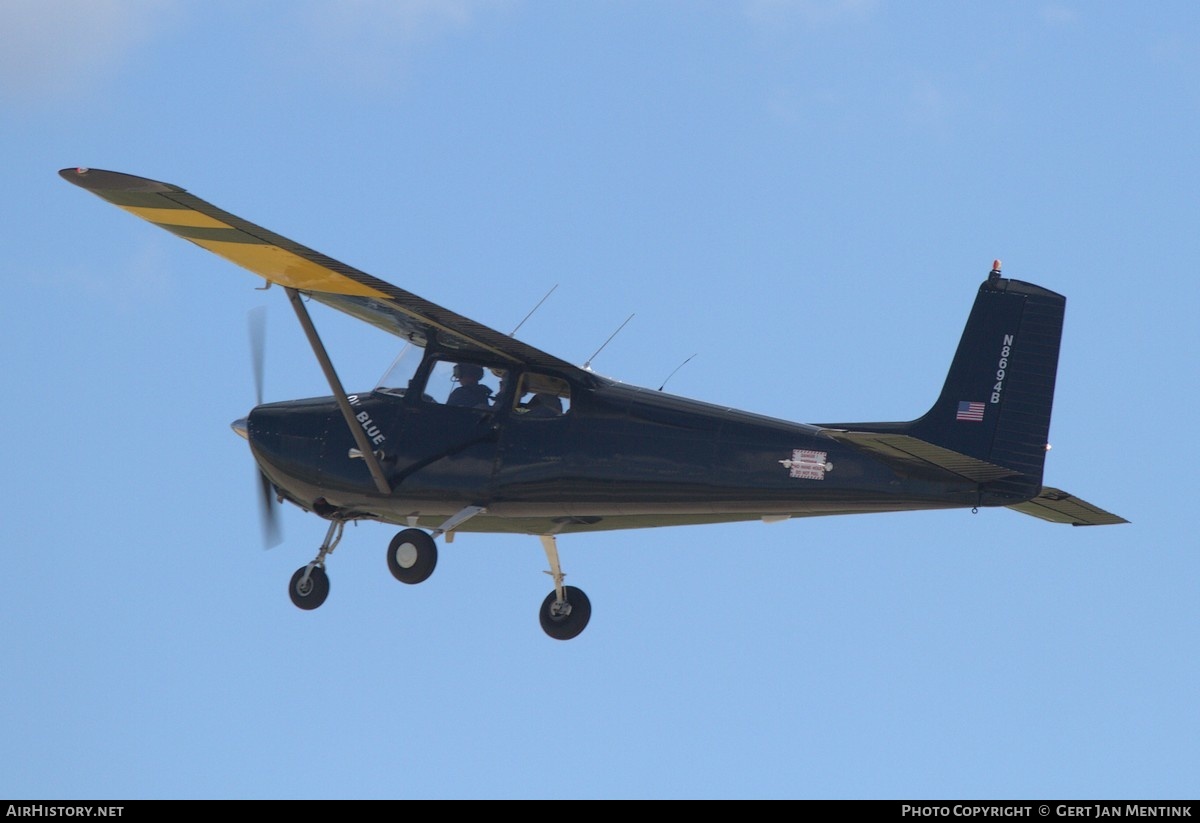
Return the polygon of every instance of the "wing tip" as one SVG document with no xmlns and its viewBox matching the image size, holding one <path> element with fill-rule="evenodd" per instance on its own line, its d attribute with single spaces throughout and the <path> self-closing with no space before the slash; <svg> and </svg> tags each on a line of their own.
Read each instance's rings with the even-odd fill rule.
<svg viewBox="0 0 1200 823">
<path fill-rule="evenodd" d="M 68 182 L 90 191 L 115 191 L 153 193 L 184 192 L 182 188 L 166 183 L 123 173 L 84 167 L 73 167 L 60 170 L 59 175 Z"/>
</svg>

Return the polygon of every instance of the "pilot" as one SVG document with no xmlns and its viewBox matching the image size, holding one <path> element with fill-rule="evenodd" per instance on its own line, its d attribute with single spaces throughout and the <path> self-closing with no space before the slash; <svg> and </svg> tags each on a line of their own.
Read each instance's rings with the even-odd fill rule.
<svg viewBox="0 0 1200 823">
<path fill-rule="evenodd" d="M 460 385 L 451 392 L 447 400 L 447 405 L 464 407 L 483 408 L 490 408 L 491 388 L 478 382 L 483 378 L 483 368 L 479 365 L 467 363 L 461 363 L 454 366 L 454 378 Z"/>
</svg>

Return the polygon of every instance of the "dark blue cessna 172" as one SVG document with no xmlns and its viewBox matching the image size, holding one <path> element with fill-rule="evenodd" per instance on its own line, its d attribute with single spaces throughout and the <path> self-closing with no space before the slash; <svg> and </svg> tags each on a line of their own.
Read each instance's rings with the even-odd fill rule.
<svg viewBox="0 0 1200 823">
<path fill-rule="evenodd" d="M 376 520 L 405 527 L 388 544 L 387 565 L 397 580 L 414 585 L 428 578 L 437 563 L 436 536 L 450 542 L 457 531 L 523 533 L 540 537 L 555 585 L 540 608 L 541 626 L 553 639 L 575 638 L 590 621 L 591 604 L 580 588 L 564 585 L 555 537 L 574 532 L 859 513 L 1003 506 L 1056 523 L 1100 525 L 1127 521 L 1042 482 L 1066 298 L 1037 285 L 1002 277 L 998 261 L 980 287 L 941 393 L 927 414 L 911 422 L 807 424 L 793 423 L 622 384 L 571 364 L 230 214 L 173 185 L 111 171 L 70 167 L 61 177 L 284 288 L 330 385 L 332 397 L 261 404 L 232 426 L 249 444 L 262 476 L 268 524 L 272 497 L 314 513 L 331 523 L 315 559 L 296 571 L 289 584 L 290 599 L 303 610 L 321 606 L 330 588 L 324 567 L 348 520 Z M 301 298 L 317 300 L 406 340 L 406 351 L 383 384 L 368 393 L 345 392 Z"/>
</svg>

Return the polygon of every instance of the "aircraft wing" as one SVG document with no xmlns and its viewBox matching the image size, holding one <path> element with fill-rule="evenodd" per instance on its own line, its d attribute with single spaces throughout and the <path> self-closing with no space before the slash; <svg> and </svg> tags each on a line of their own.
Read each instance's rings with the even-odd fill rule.
<svg viewBox="0 0 1200 823">
<path fill-rule="evenodd" d="M 434 336 L 440 345 L 469 355 L 489 355 L 510 362 L 554 369 L 580 377 L 588 374 L 579 367 L 427 301 L 411 293 L 215 207 L 177 186 L 117 172 L 71 167 L 58 172 L 64 179 L 127 211 L 259 275 L 270 282 L 301 291 L 314 299 L 423 347 Z"/>
<path fill-rule="evenodd" d="M 1068 523 L 1074 526 L 1109 525 L 1127 523 L 1125 519 L 1101 509 L 1066 492 L 1052 487 L 1043 487 L 1039 496 L 1025 502 L 1007 507 L 1054 523 Z"/>
</svg>

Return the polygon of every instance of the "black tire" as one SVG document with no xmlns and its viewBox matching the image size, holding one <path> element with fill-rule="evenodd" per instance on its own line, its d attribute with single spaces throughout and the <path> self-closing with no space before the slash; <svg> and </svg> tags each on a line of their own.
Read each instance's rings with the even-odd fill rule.
<svg viewBox="0 0 1200 823">
<path fill-rule="evenodd" d="M 591 616 L 591 604 L 585 593 L 580 589 L 570 586 L 564 586 L 564 598 L 570 607 L 569 614 L 556 614 L 553 607 L 556 601 L 556 591 L 551 591 L 542 604 L 539 615 L 542 628 L 552 639 L 567 640 L 576 637 L 586 628 Z"/>
<path fill-rule="evenodd" d="M 396 579 L 407 584 L 415 584 L 425 581 L 433 572 L 437 563 L 437 547 L 433 538 L 427 533 L 419 529 L 405 529 L 397 534 L 388 545 L 387 562 L 389 570 Z"/>
<path fill-rule="evenodd" d="M 301 581 L 308 566 L 298 569 L 293 575 L 289 584 L 289 595 L 294 605 L 303 610 L 314 610 L 324 603 L 329 593 L 330 582 L 323 568 L 318 566 L 313 567 L 308 578 L 307 584 L 302 590 Z"/>
</svg>

